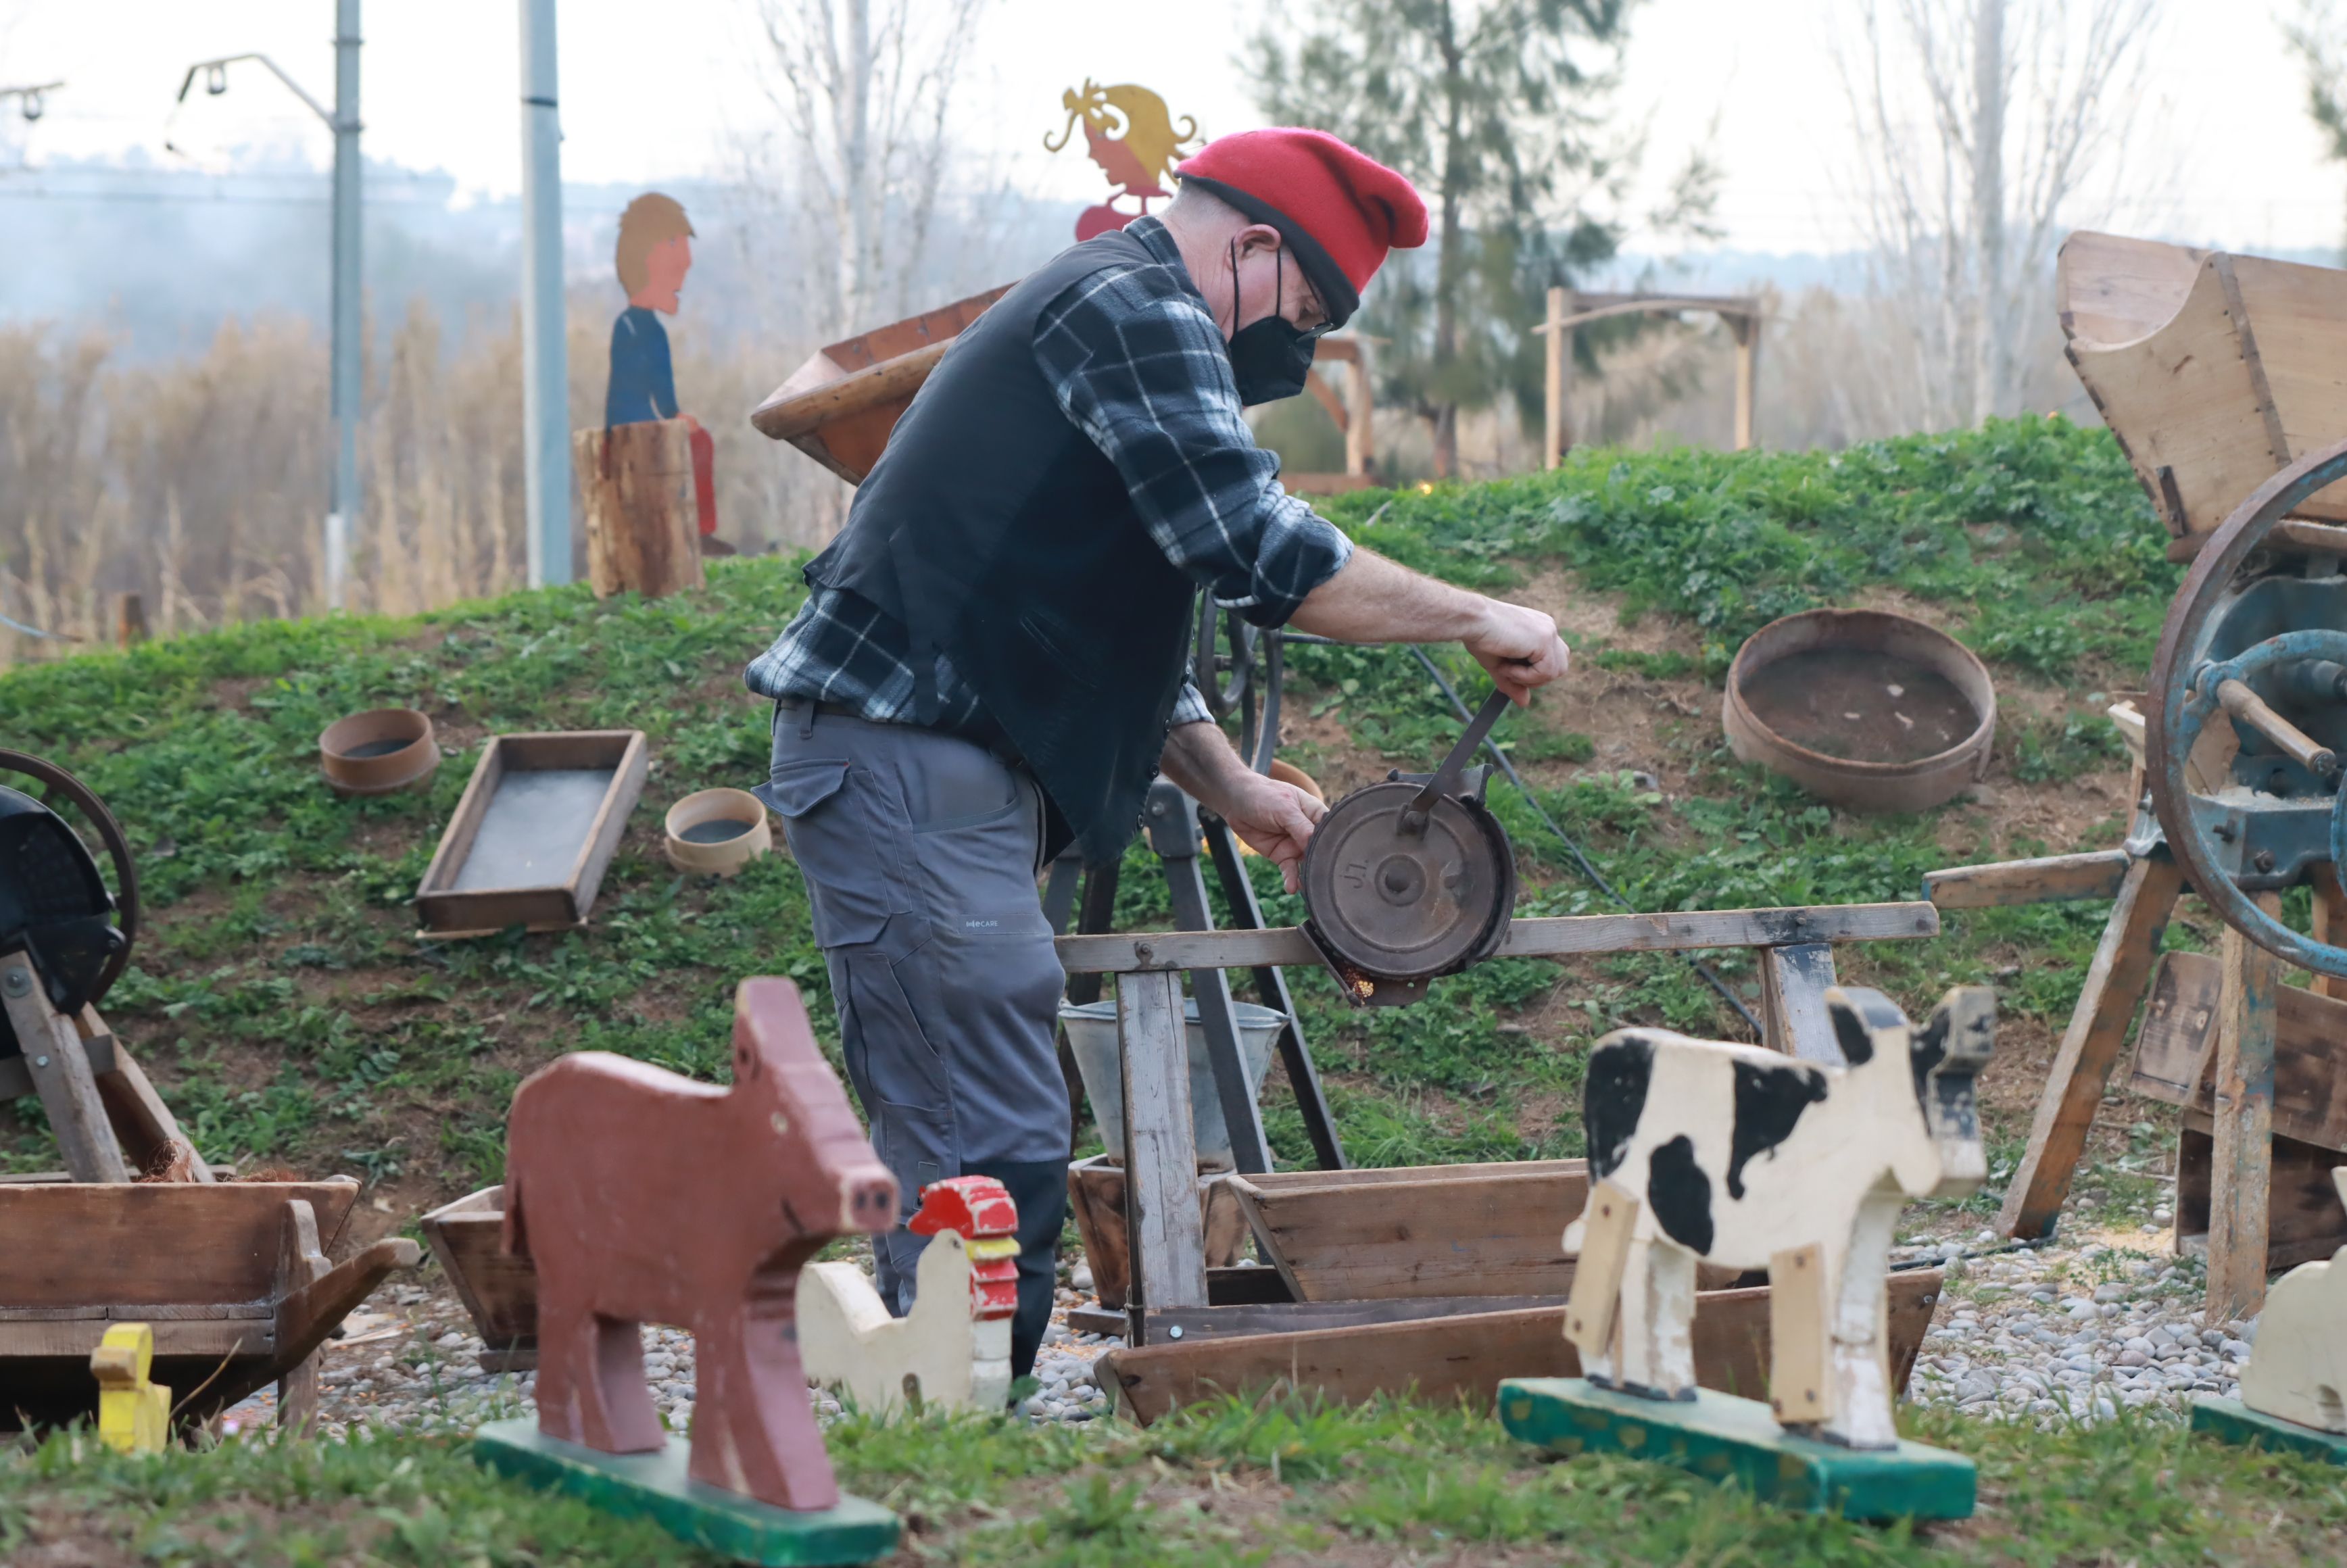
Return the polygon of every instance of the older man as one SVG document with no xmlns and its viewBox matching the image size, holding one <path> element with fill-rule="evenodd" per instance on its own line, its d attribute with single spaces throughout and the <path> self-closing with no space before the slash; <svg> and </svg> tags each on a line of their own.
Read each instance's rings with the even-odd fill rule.
<svg viewBox="0 0 2347 1568">
<path fill-rule="evenodd" d="M 1013 1370 L 1028 1372 L 1048 1320 L 1064 1197 L 1066 1104 L 1053 1040 L 1062 976 L 1037 895 L 1039 868 L 1072 837 L 1092 861 L 1116 857 L 1134 833 L 1145 788 L 1160 770 L 1280 866 L 1291 886 L 1322 804 L 1245 766 L 1184 677 L 1190 610 L 1200 589 L 1265 628 L 1286 624 L 1348 641 L 1459 641 L 1518 699 L 1564 672 L 1568 655 L 1551 617 L 1430 580 L 1357 547 L 1276 484 L 1278 460 L 1254 443 L 1241 406 L 1301 392 L 1317 336 L 1349 318 L 1389 249 L 1424 243 L 1426 210 L 1408 181 L 1328 135 L 1272 128 L 1222 138 L 1183 164 L 1171 207 L 1068 250 L 1010 292 L 955 342 L 912 404 L 856 496 L 843 534 L 808 567 L 809 600 L 744 679 L 776 705 L 772 771 L 760 793 L 784 819 L 830 972 L 849 1075 L 910 1213 L 921 1185 L 965 1172 L 1002 1179 L 1019 1204 L 1022 1253 Z M 876 1278 L 895 1311 L 908 1306 L 920 1239 L 900 1229 L 876 1239 Z"/>
</svg>

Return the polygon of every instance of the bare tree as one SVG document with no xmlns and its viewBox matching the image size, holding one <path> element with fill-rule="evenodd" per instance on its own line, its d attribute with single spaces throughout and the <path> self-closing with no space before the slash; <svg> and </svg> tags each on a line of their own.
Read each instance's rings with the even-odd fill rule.
<svg viewBox="0 0 2347 1568">
<path fill-rule="evenodd" d="M 2127 136 L 2137 116 L 2164 0 L 1857 0 L 1859 49 L 1840 58 L 1845 90 L 1862 135 L 1861 209 L 1877 271 L 1876 286 L 1906 332 L 1897 374 L 1911 422 L 1941 428 L 2021 410 L 2033 365 L 2022 350 L 2047 318 L 2053 256 L 2065 228 L 2102 220 L 2116 206 Z"/>
<path fill-rule="evenodd" d="M 762 0 L 762 18 L 774 68 L 766 87 L 790 138 L 779 173 L 821 234 L 817 250 L 828 259 L 823 328 L 830 333 L 859 331 L 910 309 L 905 292 L 926 251 L 948 159 L 948 116 L 986 0 Z"/>
</svg>

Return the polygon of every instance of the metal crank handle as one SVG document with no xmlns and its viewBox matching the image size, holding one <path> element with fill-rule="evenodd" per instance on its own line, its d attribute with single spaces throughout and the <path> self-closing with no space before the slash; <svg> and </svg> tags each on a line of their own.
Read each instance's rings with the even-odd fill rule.
<svg viewBox="0 0 2347 1568">
<path fill-rule="evenodd" d="M 1404 810 L 1398 825 L 1404 833 L 1421 830 L 1440 796 L 1455 790 L 1464 767 L 1482 744 L 1500 716 L 1512 703 L 1505 691 L 1495 689 L 1473 717 L 1462 735 L 1417 795 Z"/>
<path fill-rule="evenodd" d="M 2217 693 L 2219 702 L 2232 718 L 2252 728 L 2304 767 L 2322 777 L 2338 773 L 2340 764 L 2335 753 L 2307 735 L 2265 703 L 2246 683 L 2235 679 L 2220 682 Z"/>
</svg>

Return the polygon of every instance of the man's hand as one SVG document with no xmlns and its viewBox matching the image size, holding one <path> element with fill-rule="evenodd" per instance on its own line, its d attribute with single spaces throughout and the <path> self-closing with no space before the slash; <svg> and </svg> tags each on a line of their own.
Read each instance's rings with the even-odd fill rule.
<svg viewBox="0 0 2347 1568">
<path fill-rule="evenodd" d="M 1298 890 L 1302 858 L 1313 831 L 1328 808 L 1321 800 L 1296 787 L 1252 772 L 1243 763 L 1220 727 L 1209 723 L 1190 723 L 1173 727 L 1160 762 L 1164 774 L 1202 805 L 1220 815 L 1247 845 L 1279 865 L 1287 890 Z"/>
<path fill-rule="evenodd" d="M 1462 644 L 1518 705 L 1528 705 L 1531 690 L 1563 677 L 1569 665 L 1569 650 L 1558 632 L 1553 619 L 1542 611 L 1485 598 L 1481 625 L 1461 639 Z"/>
<path fill-rule="evenodd" d="M 1226 780 L 1223 798 L 1208 802 L 1248 846 L 1279 866 L 1286 890 L 1293 893 L 1299 889 L 1301 863 L 1313 831 L 1329 809 L 1322 800 L 1294 785 L 1248 771 Z"/>
<path fill-rule="evenodd" d="M 1570 658 L 1552 617 L 1537 610 L 1502 602 L 1419 574 L 1358 547 L 1344 566 L 1308 594 L 1290 622 L 1298 630 L 1348 642 L 1459 641 L 1519 705 L 1526 702 L 1531 690 L 1563 676 Z"/>
</svg>

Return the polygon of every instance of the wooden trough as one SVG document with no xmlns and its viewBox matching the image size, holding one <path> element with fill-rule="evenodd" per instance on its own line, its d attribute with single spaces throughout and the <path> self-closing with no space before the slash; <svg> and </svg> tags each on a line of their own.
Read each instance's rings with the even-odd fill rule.
<svg viewBox="0 0 2347 1568">
<path fill-rule="evenodd" d="M 2187 559 L 2258 486 L 2299 457 L 2347 436 L 2347 272 L 2081 231 L 2064 242 L 2057 269 L 2057 299 L 2070 362 L 2157 507 L 2173 539 L 2171 557 Z M 2347 524 L 2347 482 L 2319 492 L 2298 510 L 2309 520 Z"/>
<path fill-rule="evenodd" d="M 794 446 L 851 485 L 859 484 L 878 458 L 896 423 L 952 340 L 1013 285 L 1009 284 L 825 346 L 810 358 L 752 412 L 751 422 L 762 434 Z"/>
<path fill-rule="evenodd" d="M 393 1270 L 417 1261 L 415 1244 L 397 1238 L 376 1242 L 335 1265 L 326 1257 L 342 1235 L 358 1187 L 354 1179 L 303 1183 L 81 1183 L 58 1180 L 0 1185 L 0 1428 L 58 1423 L 94 1413 L 98 1391 L 88 1359 L 109 1326 L 128 1321 L 148 1322 L 155 1334 L 153 1378 L 171 1389 L 178 1421 L 200 1421 L 272 1382 L 287 1381 L 287 1411 L 314 1402 L 313 1356 L 333 1328 Z"/>
</svg>

